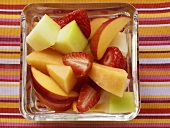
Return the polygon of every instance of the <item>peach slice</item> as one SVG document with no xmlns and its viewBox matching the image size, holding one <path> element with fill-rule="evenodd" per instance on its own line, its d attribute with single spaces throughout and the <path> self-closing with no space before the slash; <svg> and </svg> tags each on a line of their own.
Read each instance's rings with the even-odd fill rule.
<svg viewBox="0 0 170 128">
<path fill-rule="evenodd" d="M 101 25 L 97 30 L 92 38 L 92 39 L 90 43 L 90 45 L 91 51 L 93 55 L 97 60 L 101 59 L 109 45 L 114 38 L 118 33 L 118 31 L 119 33 L 131 19 L 128 17 L 116 17 L 118 18 L 113 18 L 108 20 Z"/>
<path fill-rule="evenodd" d="M 41 102 L 42 103 L 48 107 L 49 108 L 58 112 L 66 111 L 67 110 L 71 108 L 72 104 L 71 102 L 63 101 L 61 102 L 63 103 L 59 103 L 52 101 L 48 100 L 43 97 L 45 95 L 42 95 L 35 90 L 34 89 L 35 93 L 35 94 L 37 97 Z"/>
<path fill-rule="evenodd" d="M 90 40 L 93 36 L 96 31 L 102 24 L 103 23 L 107 21 L 108 19 L 109 21 L 109 18 L 103 17 L 97 17 L 99 18 L 95 18 L 90 21 L 91 31 L 91 33 L 89 39 Z"/>
<path fill-rule="evenodd" d="M 33 67 L 31 67 L 31 73 L 33 82 L 33 86 L 36 91 L 42 95 L 43 95 L 47 98 L 46 99 L 52 102 L 58 102 L 62 100 L 68 100 L 72 101 L 76 99 L 77 99 L 78 95 L 79 95 L 78 92 L 74 91 L 72 91 L 69 93 L 65 93 L 55 81 L 50 77 L 44 74 L 38 70 Z"/>
</svg>

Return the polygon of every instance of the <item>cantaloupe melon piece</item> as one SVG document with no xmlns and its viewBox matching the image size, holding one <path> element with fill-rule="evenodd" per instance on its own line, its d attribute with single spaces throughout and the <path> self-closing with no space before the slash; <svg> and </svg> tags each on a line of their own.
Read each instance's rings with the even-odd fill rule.
<svg viewBox="0 0 170 128">
<path fill-rule="evenodd" d="M 66 65 L 61 66 L 53 65 L 47 65 L 47 69 L 49 74 L 58 84 L 66 93 L 68 93 L 72 90 L 75 85 L 77 81 L 77 78 L 73 72 L 71 67 L 69 66 L 64 66 Z"/>
<path fill-rule="evenodd" d="M 127 75 L 128 75 L 126 71 L 122 69 L 114 68 L 103 65 L 97 63 L 93 63 L 92 68 L 89 74 L 88 74 L 91 79 L 99 86 L 105 90 L 120 97 L 122 97 L 125 90 L 126 83 L 127 79 Z"/>
<path fill-rule="evenodd" d="M 34 67 L 42 72 L 46 74 L 48 74 L 46 67 L 47 64 L 53 64 L 60 65 L 64 65 L 62 61 L 62 54 L 61 54 L 58 52 L 52 49 L 48 48 L 48 49 L 41 51 L 34 51 L 30 53 L 30 54 L 26 56 L 26 60 L 28 64 Z"/>
</svg>

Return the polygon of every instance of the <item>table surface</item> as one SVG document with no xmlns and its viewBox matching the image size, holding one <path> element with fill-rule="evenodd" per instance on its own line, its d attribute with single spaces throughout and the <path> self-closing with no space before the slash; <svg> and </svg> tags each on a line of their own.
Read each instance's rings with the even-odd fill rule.
<svg viewBox="0 0 170 128">
<path fill-rule="evenodd" d="M 47 127 L 63 128 L 70 127 L 68 128 L 79 127 L 89 127 L 93 128 L 98 127 L 106 128 L 111 127 L 124 127 L 122 128 L 130 127 L 134 128 L 136 127 L 141 128 L 146 127 L 170 127 L 170 58 L 170 1 L 168 0 L 108 0 L 108 2 L 126 2 L 130 3 L 136 7 L 138 11 L 139 15 L 139 53 L 140 73 L 140 84 L 141 102 L 142 100 L 140 114 L 134 120 L 126 122 L 58 122 L 37 122 L 29 121 L 23 118 L 19 111 L 19 103 L 20 69 L 20 25 L 20 15 L 22 10 L 27 4 L 37 2 L 88 2 L 88 0 L 73 0 L 69 1 L 63 0 L 26 0 L 21 2 L 20 0 L 1 0 L 0 3 L 0 127 L 13 127 L 34 127 L 38 128 Z M 91 2 L 105 2 L 107 1 L 101 0 L 91 0 Z"/>
</svg>

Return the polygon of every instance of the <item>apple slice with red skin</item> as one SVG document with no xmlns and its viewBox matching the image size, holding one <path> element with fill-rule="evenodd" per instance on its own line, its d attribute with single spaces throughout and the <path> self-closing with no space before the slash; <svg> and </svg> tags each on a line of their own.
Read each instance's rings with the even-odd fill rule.
<svg viewBox="0 0 170 128">
<path fill-rule="evenodd" d="M 42 97 L 46 95 L 42 95 L 39 93 L 34 89 L 35 94 L 40 101 L 42 103 L 49 108 L 57 112 L 60 112 L 65 111 L 71 108 L 72 104 L 71 102 L 63 101 L 61 102 L 63 103 L 58 103 L 45 99 L 46 98 Z"/>
<path fill-rule="evenodd" d="M 72 101 L 77 99 L 79 95 L 78 92 L 74 91 L 72 91 L 69 93 L 65 93 L 54 80 L 50 77 L 44 74 L 33 67 L 31 67 L 31 74 L 33 83 L 33 87 L 34 87 L 36 91 L 42 95 L 44 95 L 49 101 L 54 102 L 54 101 L 58 103 L 60 101 L 66 100 L 67 101 Z"/>
<path fill-rule="evenodd" d="M 90 43 L 90 48 L 93 55 L 97 60 L 101 59 L 109 45 L 114 38 L 125 26 L 131 19 L 128 17 L 118 17 L 116 18 L 112 18 L 103 23 L 97 30 L 94 34 Z"/>
</svg>

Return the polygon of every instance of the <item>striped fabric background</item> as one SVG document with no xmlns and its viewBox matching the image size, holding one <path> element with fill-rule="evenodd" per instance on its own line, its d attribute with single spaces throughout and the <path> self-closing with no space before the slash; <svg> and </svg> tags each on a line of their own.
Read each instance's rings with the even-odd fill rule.
<svg viewBox="0 0 170 128">
<path fill-rule="evenodd" d="M 133 120 L 128 122 L 47 122 L 49 123 L 41 122 L 42 123 L 29 121 L 22 117 L 19 111 L 18 104 L 19 99 L 20 65 L 20 15 L 21 11 L 27 4 L 35 2 L 62 2 L 64 1 L 58 0 L 1 0 L 0 3 L 0 128 L 10 127 L 15 128 L 24 127 L 34 127 L 39 128 L 46 127 L 69 128 L 82 127 L 101 128 L 120 127 L 124 128 L 128 127 L 137 128 L 143 128 L 170 127 L 170 1 L 168 0 L 108 0 L 108 2 L 127 2 L 133 4 L 137 9 L 139 13 L 139 52 L 140 74 L 141 88 L 142 106 L 139 116 Z M 64 2 L 88 2 L 88 0 L 76 1 L 77 0 L 67 1 L 65 0 Z M 90 0 L 96 2 L 98 1 L 103 2 L 107 2 L 103 0 Z"/>
</svg>

